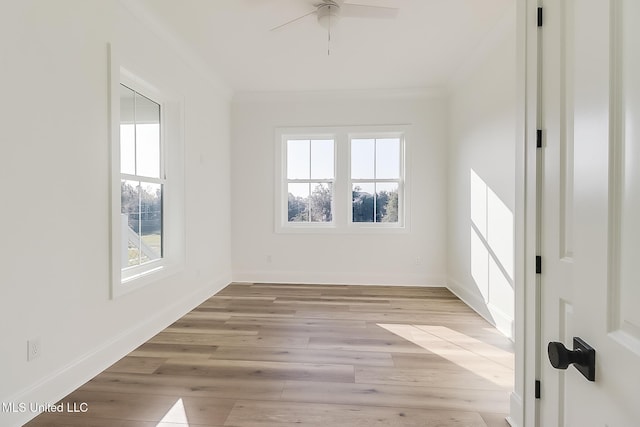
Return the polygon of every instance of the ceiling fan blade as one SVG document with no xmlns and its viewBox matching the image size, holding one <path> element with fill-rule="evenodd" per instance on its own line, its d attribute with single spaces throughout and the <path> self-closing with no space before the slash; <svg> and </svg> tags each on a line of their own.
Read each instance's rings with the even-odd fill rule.
<svg viewBox="0 0 640 427">
<path fill-rule="evenodd" d="M 274 31 L 293 23 L 317 12 L 318 11 L 314 9 L 314 10 L 308 13 L 291 20 L 275 27 L 271 28 L 270 31 Z"/>
<path fill-rule="evenodd" d="M 351 3 L 343 3 L 340 8 L 340 13 L 342 17 L 361 18 L 388 19 L 393 19 L 397 17 L 399 9 L 395 8 L 377 6 L 363 5 Z"/>
</svg>

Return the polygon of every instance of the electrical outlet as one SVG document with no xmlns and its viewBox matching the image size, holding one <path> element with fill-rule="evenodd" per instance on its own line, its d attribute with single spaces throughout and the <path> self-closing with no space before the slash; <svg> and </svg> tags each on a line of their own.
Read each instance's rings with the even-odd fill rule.
<svg viewBox="0 0 640 427">
<path fill-rule="evenodd" d="M 422 261 L 421 257 L 416 257 L 415 261 L 415 265 L 418 266 L 422 265 Z"/>
<path fill-rule="evenodd" d="M 266 262 L 268 263 L 272 263 L 272 255 L 268 254 L 270 255 L 266 255 Z"/>
<path fill-rule="evenodd" d="M 27 361 L 32 361 L 40 357 L 42 350 L 41 343 L 39 338 L 35 338 L 27 341 Z"/>
</svg>

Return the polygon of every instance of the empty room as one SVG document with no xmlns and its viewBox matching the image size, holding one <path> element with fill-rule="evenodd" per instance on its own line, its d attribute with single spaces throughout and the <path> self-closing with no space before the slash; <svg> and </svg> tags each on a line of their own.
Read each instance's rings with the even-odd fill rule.
<svg viewBox="0 0 640 427">
<path fill-rule="evenodd" d="M 188 427 L 387 426 L 523 427 L 638 426 L 640 414 L 631 396 L 640 395 L 640 320 L 636 311 L 640 230 L 633 219 L 638 202 L 634 124 L 639 122 L 638 36 L 633 23 L 640 10 L 633 0 L 445 0 L 8 0 L 0 13 L 2 108 L 0 179 L 2 192 L 0 260 L 0 426 Z"/>
</svg>

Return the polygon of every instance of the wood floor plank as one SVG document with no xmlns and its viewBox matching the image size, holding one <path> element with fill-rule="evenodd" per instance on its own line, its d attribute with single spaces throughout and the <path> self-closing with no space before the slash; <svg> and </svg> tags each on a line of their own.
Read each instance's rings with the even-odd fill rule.
<svg viewBox="0 0 640 427">
<path fill-rule="evenodd" d="M 257 331 L 259 336 L 267 337 L 268 336 L 281 336 L 285 335 L 291 337 L 325 338 L 345 338 L 345 339 L 365 336 L 369 339 L 373 339 L 397 341 L 398 337 L 394 334 L 383 328 L 369 328 L 365 331 L 360 328 L 332 327 L 323 327 L 323 328 L 303 326 L 288 326 L 284 327 L 272 326 L 262 326 Z"/>
<path fill-rule="evenodd" d="M 375 338 L 356 338 L 334 337 L 312 337 L 309 339 L 308 348 L 316 349 L 331 350 L 372 351 L 377 352 L 404 353 L 419 353 L 424 354 L 428 353 L 424 348 L 416 344 L 391 336 L 385 339 Z"/>
<path fill-rule="evenodd" d="M 412 369 L 389 368 L 358 366 L 355 370 L 355 379 L 357 383 L 419 386 L 423 384 L 437 384 L 441 387 L 464 388 L 483 390 L 502 390 L 513 386 L 513 372 L 501 369 L 486 370 L 481 376 L 457 366 L 446 368 L 439 366 L 424 366 L 420 369 L 410 368 Z"/>
<path fill-rule="evenodd" d="M 394 323 L 401 323 L 412 324 L 417 323 L 421 324 L 438 323 L 445 323 L 450 322 L 454 324 L 478 324 L 478 317 L 472 313 L 458 313 L 454 314 L 448 313 L 431 313 L 427 312 L 415 313 L 411 313 L 403 312 L 399 313 L 383 311 L 376 312 L 364 310 L 362 311 L 356 311 L 352 309 L 348 312 L 325 312 L 318 310 L 310 311 L 298 310 L 293 317 L 311 319 L 323 319 L 336 320 L 340 319 L 349 320 L 359 320 L 367 322 Z"/>
<path fill-rule="evenodd" d="M 252 379 L 237 379 L 163 375 L 139 375 L 106 373 L 101 374 L 82 386 L 82 390 L 110 393 L 125 390 L 130 393 L 183 397 L 208 397 L 234 399 L 276 400 L 280 398 L 285 382 L 281 380 Z"/>
<path fill-rule="evenodd" d="M 129 356 L 122 359 L 111 366 L 105 371 L 111 372 L 149 374 L 155 372 L 159 367 L 165 363 L 167 359 L 160 357 L 141 357 L 128 355 Z"/>
<path fill-rule="evenodd" d="M 281 398 L 286 401 L 327 403 L 377 406 L 404 407 L 428 409 L 439 409 L 469 411 L 483 411 L 497 413 L 507 413 L 509 408 L 508 397 L 509 392 L 502 390 L 478 390 L 462 388 L 447 388 L 431 386 L 403 386 L 318 382 L 287 381 Z"/>
<path fill-rule="evenodd" d="M 356 351 L 344 351 L 309 349 L 283 349 L 239 347 L 220 347 L 210 355 L 211 359 L 239 360 L 260 361 L 287 362 L 294 362 L 318 364 L 334 364 L 358 366 L 370 366 L 391 367 L 395 366 L 391 353 L 379 352 L 367 352 L 366 354 Z"/>
<path fill-rule="evenodd" d="M 394 299 L 388 299 L 390 303 L 391 309 L 414 310 L 432 309 L 443 308 L 464 311 L 472 310 L 468 306 L 458 299 L 448 298 L 411 299 L 392 298 Z"/>
<path fill-rule="evenodd" d="M 226 301 L 229 307 L 260 307 L 264 308 L 267 307 L 266 302 L 274 303 L 277 297 L 275 295 L 271 296 L 251 297 L 244 297 L 240 295 L 236 295 L 232 297 L 225 297 L 217 295 L 208 301 Z"/>
<path fill-rule="evenodd" d="M 233 360 L 169 359 L 163 366 L 157 369 L 156 374 L 161 375 L 171 375 L 178 376 L 182 375 L 215 378 L 240 379 L 249 379 L 254 378 L 276 380 L 298 380 L 321 381 L 354 382 L 354 369 L 351 365 L 298 363 L 292 362 L 280 362 Z"/>
<path fill-rule="evenodd" d="M 195 310 L 186 314 L 182 319 L 195 319 L 218 320 L 228 320 L 231 318 L 231 314 L 222 312 L 217 312 L 201 311 Z"/>
<path fill-rule="evenodd" d="M 182 333 L 187 330 L 191 333 L 200 333 L 214 335 L 230 335 L 234 336 L 245 335 L 258 335 L 258 330 L 244 330 L 239 328 L 231 329 L 213 328 L 207 327 L 206 322 L 202 323 L 194 323 L 190 322 L 187 324 L 183 324 L 173 325 L 165 329 L 164 332 L 173 332 Z"/>
<path fill-rule="evenodd" d="M 315 311 L 337 312 L 348 313 L 352 307 L 348 304 L 332 303 L 313 302 L 309 302 L 303 304 L 293 301 L 282 302 L 278 299 L 273 303 L 278 305 L 281 309 L 285 309 L 292 310 L 295 312 L 302 310 L 300 309 Z"/>
<path fill-rule="evenodd" d="M 259 317 L 291 317 L 295 314 L 296 310 L 289 308 L 277 307 L 273 305 L 268 309 L 253 306 L 247 307 L 207 308 L 208 307 L 199 308 L 194 312 L 201 313 L 221 313 L 227 315 L 236 316 Z"/>
<path fill-rule="evenodd" d="M 217 346 L 192 345 L 186 344 L 156 344 L 147 342 L 142 345 L 130 353 L 128 356 L 135 357 L 144 357 L 163 358 L 167 359 L 180 357 L 181 358 L 208 358 L 217 350 Z"/>
<path fill-rule="evenodd" d="M 395 367 L 402 369 L 420 370 L 425 368 L 450 369 L 460 368 L 472 373 L 484 373 L 496 371 L 503 372 L 507 375 L 513 376 L 513 368 L 506 367 L 499 363 L 490 359 L 479 357 L 475 353 L 465 352 L 457 354 L 443 354 L 441 355 L 433 353 L 425 355 L 423 354 L 408 354 L 396 353 L 391 355 Z"/>
<path fill-rule="evenodd" d="M 162 332 L 151 339 L 149 342 L 157 344 L 194 344 L 216 346 L 248 346 L 286 348 L 306 348 L 308 344 L 308 338 L 280 336 L 269 337 L 251 336 L 242 335 L 240 336 L 232 336 L 216 335 L 197 333 L 188 333 Z"/>
<path fill-rule="evenodd" d="M 315 298 L 289 297 L 277 297 L 274 303 L 279 306 L 287 304 L 289 305 L 304 306 L 314 305 L 318 307 L 338 305 L 339 306 L 361 306 L 363 309 L 372 308 L 387 310 L 391 308 L 390 302 L 386 299 L 378 299 L 356 298 L 344 299 L 341 297 L 332 297 L 323 296 Z"/>
<path fill-rule="evenodd" d="M 322 328 L 334 327 L 343 328 L 367 328 L 367 322 L 360 320 L 338 319 L 318 319 L 312 318 L 308 319 L 300 318 L 258 318 L 236 317 L 232 317 L 225 322 L 230 326 L 241 326 L 254 325 L 280 327 L 301 327 L 299 326 Z"/>
<path fill-rule="evenodd" d="M 258 326 L 254 325 L 243 325 L 231 326 L 227 324 L 228 319 L 223 320 L 201 319 L 190 318 L 186 316 L 175 322 L 166 329 L 173 328 L 178 330 L 184 332 L 190 329 L 207 329 L 211 331 L 211 333 L 224 334 L 251 334 L 258 330 Z"/>
</svg>

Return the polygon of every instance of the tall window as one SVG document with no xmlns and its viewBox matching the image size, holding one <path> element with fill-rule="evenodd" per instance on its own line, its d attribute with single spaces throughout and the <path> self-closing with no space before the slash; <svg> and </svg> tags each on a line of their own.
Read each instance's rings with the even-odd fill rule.
<svg viewBox="0 0 640 427">
<path fill-rule="evenodd" d="M 399 199 L 401 191 L 402 178 L 402 149 L 400 137 L 393 138 L 354 138 L 350 140 L 351 189 L 352 193 L 351 210 L 351 220 L 355 223 L 399 223 Z"/>
<path fill-rule="evenodd" d="M 111 136 L 110 211 L 111 227 L 110 250 L 111 297 L 116 298 L 179 273 L 185 266 L 184 142 L 184 110 L 183 99 L 174 88 L 146 80 L 119 64 L 117 50 L 110 46 L 109 61 Z"/>
<path fill-rule="evenodd" d="M 286 143 L 287 222 L 292 223 L 331 223 L 333 219 L 333 193 L 335 176 L 334 159 L 334 139 L 288 139 Z"/>
<path fill-rule="evenodd" d="M 161 129 L 161 105 L 124 85 L 120 85 L 120 142 L 121 244 L 122 279 L 126 279 L 154 268 L 163 257 L 163 193 L 166 180 L 164 174 Z"/>
</svg>

